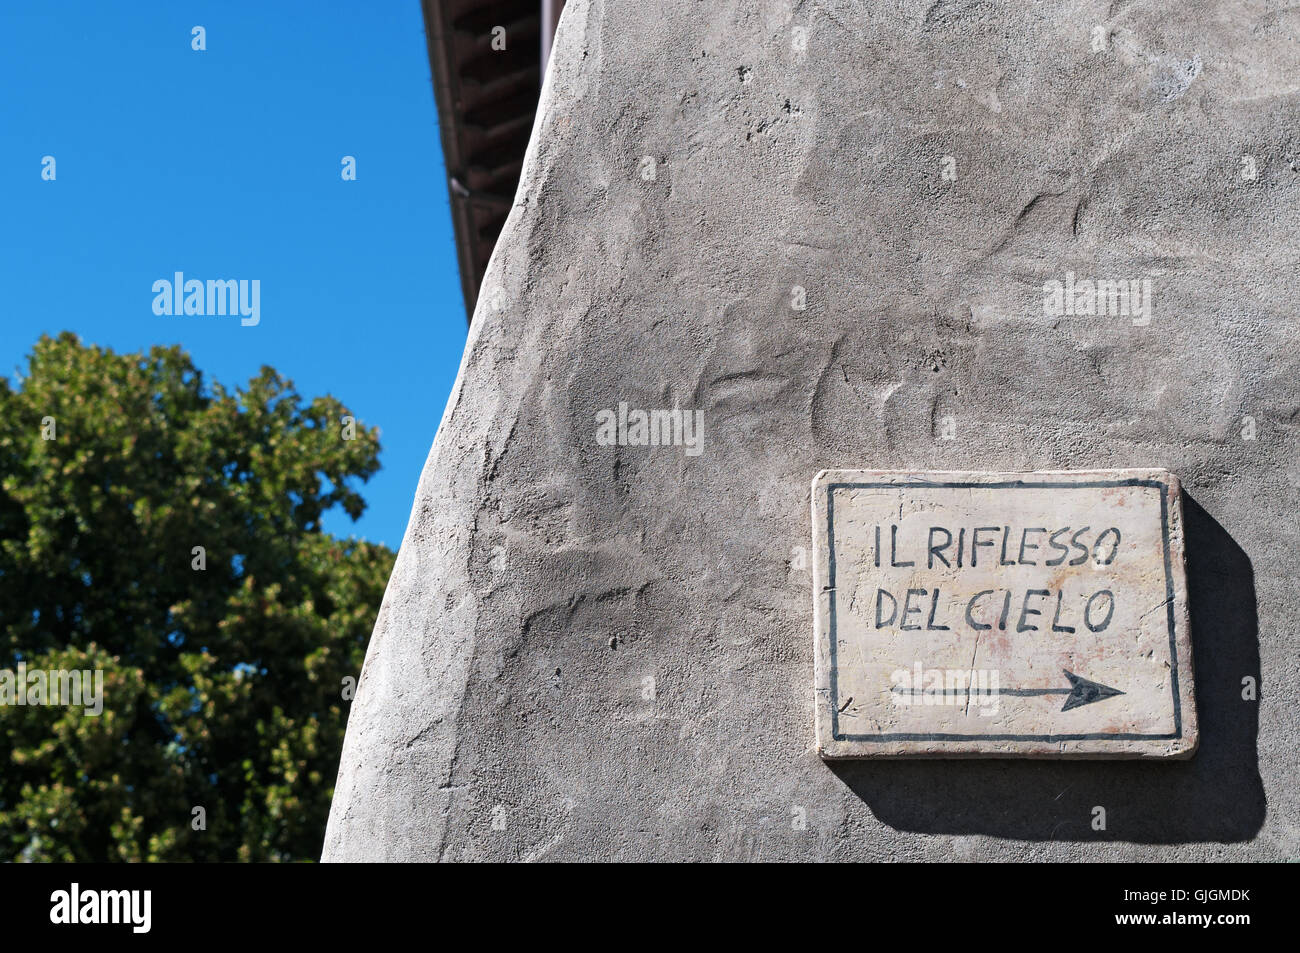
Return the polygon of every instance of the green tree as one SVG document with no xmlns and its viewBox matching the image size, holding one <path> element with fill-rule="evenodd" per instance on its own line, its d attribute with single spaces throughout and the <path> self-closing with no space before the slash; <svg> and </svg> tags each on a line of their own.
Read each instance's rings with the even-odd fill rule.
<svg viewBox="0 0 1300 953">
<path fill-rule="evenodd" d="M 291 385 L 266 366 L 244 389 L 208 388 L 186 353 L 174 346 L 126 356 L 86 345 L 67 333 L 36 342 L 28 374 L 16 387 L 0 378 L 0 669 L 103 671 L 103 714 L 90 716 L 79 707 L 0 704 L 0 855 L 30 860 L 293 860 L 318 858 L 346 722 L 345 678 L 358 676 L 371 627 L 395 556 L 385 547 L 325 535 L 321 515 L 338 506 L 355 520 L 366 505 L 352 486 L 378 470 L 378 430 L 346 429 L 347 408 L 328 395 L 304 404 Z"/>
</svg>

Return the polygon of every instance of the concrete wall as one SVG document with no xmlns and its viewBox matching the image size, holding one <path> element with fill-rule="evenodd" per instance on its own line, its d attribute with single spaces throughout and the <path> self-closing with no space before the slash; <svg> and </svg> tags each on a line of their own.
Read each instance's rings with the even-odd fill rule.
<svg viewBox="0 0 1300 953">
<path fill-rule="evenodd" d="M 1300 106 L 1300 15 L 1279 3 L 1156 0 L 1149 4 L 669 0 L 645 4 L 574 0 L 566 8 L 517 200 L 486 278 L 459 379 L 437 434 L 352 710 L 324 854 L 326 859 L 1270 859 L 1300 856 L 1297 711 L 1300 442 Z M 1186 763 L 938 761 L 827 766 L 813 752 L 812 595 L 800 548 L 810 547 L 809 481 L 822 467 L 997 469 L 1167 467 L 1183 478 L 1201 751 Z M 1070 271 L 1080 279 L 1152 280 L 1155 310 L 1148 324 L 1123 315 L 1048 316 L 1042 286 Z M 620 404 L 702 412 L 700 454 L 681 446 L 601 446 L 597 414 Z M 1259 700 L 1242 700 L 1245 677 L 1259 679 Z M 1091 829 L 1094 806 L 1107 809 L 1107 830 Z"/>
</svg>

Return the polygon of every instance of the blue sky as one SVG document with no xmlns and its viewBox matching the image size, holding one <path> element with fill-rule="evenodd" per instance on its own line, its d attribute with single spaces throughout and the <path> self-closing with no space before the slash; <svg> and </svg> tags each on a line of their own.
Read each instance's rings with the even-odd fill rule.
<svg viewBox="0 0 1300 953">
<path fill-rule="evenodd" d="M 467 332 L 420 10 L 415 0 L 355 4 L 130 2 L 3 4 L 0 21 L 0 269 L 8 301 L 0 327 L 0 374 L 22 369 L 38 335 L 69 330 L 119 352 L 180 343 L 209 380 L 241 386 L 266 363 L 291 380 L 304 398 L 332 392 L 367 425 L 381 427 L 381 470 L 362 490 L 370 508 L 356 525 L 340 512 L 326 520 L 328 531 L 399 546 L 420 474 L 459 364 Z M 238 317 L 155 316 L 152 283 L 177 271 L 197 279 L 261 279 L 261 322 L 243 328 Z M 356 182 L 341 179 L 343 156 L 356 157 Z M 205 27 L 206 51 L 192 51 L 192 27 Z M 56 180 L 42 180 L 42 157 L 54 156 Z"/>
</svg>

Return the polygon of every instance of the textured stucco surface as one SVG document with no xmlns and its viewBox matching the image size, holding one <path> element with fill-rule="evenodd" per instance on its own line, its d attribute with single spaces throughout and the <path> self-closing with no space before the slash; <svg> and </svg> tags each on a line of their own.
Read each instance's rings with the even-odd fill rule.
<svg viewBox="0 0 1300 953">
<path fill-rule="evenodd" d="M 569 2 L 515 205 L 487 275 L 460 374 L 424 472 L 353 705 L 324 852 L 325 859 L 1268 859 L 1300 856 L 1297 713 L 1300 433 L 1297 237 L 1300 233 L 1300 13 L 1278 2 L 898 3 L 665 0 L 656 4 Z M 1166 467 L 1183 478 L 1201 749 L 1189 762 L 823 762 L 814 751 L 809 482 L 823 467 L 1000 470 Z M 1044 315 L 1043 283 L 1078 277 L 1152 280 L 1153 319 Z M 596 414 L 619 406 L 700 410 L 703 449 L 599 445 Z M 1246 676 L 1259 679 L 1259 701 L 1241 699 Z M 1095 806 L 1106 809 L 1106 831 L 1092 829 Z"/>
</svg>

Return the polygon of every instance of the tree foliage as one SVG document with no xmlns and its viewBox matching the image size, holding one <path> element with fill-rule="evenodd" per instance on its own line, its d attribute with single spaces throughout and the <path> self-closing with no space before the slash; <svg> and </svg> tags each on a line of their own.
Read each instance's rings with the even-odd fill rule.
<svg viewBox="0 0 1300 953">
<path fill-rule="evenodd" d="M 345 433 L 346 408 L 329 395 L 305 403 L 287 382 L 266 366 L 244 389 L 208 388 L 187 354 L 175 346 L 122 356 L 63 335 L 36 342 L 27 376 L 16 385 L 0 380 L 0 670 L 103 670 L 103 714 L 54 705 L 0 705 L 0 850 L 15 860 L 292 860 L 318 857 L 346 721 L 345 678 L 359 676 L 365 646 L 394 557 L 385 547 L 324 534 L 321 516 L 336 506 L 356 520 L 366 504 L 353 487 L 377 471 L 378 433 L 357 424 L 350 440 Z"/>
</svg>

